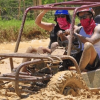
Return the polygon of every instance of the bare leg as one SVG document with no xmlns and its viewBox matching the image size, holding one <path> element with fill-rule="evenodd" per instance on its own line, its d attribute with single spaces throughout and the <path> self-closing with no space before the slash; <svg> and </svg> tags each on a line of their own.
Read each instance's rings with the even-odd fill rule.
<svg viewBox="0 0 100 100">
<path fill-rule="evenodd" d="M 32 48 L 31 45 L 26 51 L 26 53 L 30 53 L 37 52 L 37 49 L 36 48 Z M 28 61 L 32 60 L 28 58 L 23 58 L 22 63 Z M 23 67 L 21 70 L 22 72 L 26 72 L 26 67 Z"/>
<path fill-rule="evenodd" d="M 59 45 L 58 42 L 55 42 L 51 44 L 51 49 L 52 53 Z"/>
<path fill-rule="evenodd" d="M 50 53 L 54 51 L 59 45 L 58 42 L 55 42 L 51 44 L 51 49 L 43 47 L 39 47 L 37 52 L 42 54 L 46 53 Z"/>
<path fill-rule="evenodd" d="M 51 44 L 51 49 L 43 47 L 39 47 L 37 50 L 38 53 L 42 54 L 46 53 L 50 53 L 55 50 L 58 46 L 58 42 L 55 42 Z"/>
<path fill-rule="evenodd" d="M 92 65 L 97 55 L 97 54 L 92 44 L 88 42 L 87 41 L 84 45 L 84 49 L 80 60 L 79 66 L 81 70 L 81 71 L 85 71 L 85 68 L 87 65 L 88 64 Z"/>
<path fill-rule="evenodd" d="M 42 54 L 47 53 L 51 53 L 51 49 L 43 47 L 39 47 L 37 51 L 38 53 Z"/>
<path fill-rule="evenodd" d="M 51 53 L 51 49 L 43 47 L 39 47 L 38 49 L 34 48 L 31 47 L 31 46 L 27 49 L 26 53 L 33 53 L 34 52 L 42 54 L 47 53 Z M 23 58 L 23 61 L 22 62 L 30 61 L 32 59 L 27 58 Z M 26 67 L 24 67 L 20 70 L 23 72 L 26 72 Z M 58 44 L 54 45 L 52 46 L 54 47 Z"/>
</svg>

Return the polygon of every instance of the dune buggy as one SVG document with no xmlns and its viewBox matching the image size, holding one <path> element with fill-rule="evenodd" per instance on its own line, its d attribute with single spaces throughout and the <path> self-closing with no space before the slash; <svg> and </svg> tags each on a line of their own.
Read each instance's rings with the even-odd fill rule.
<svg viewBox="0 0 100 100">
<path fill-rule="evenodd" d="M 26 92 L 33 93 L 33 89 L 29 90 L 28 85 L 23 86 L 23 84 L 20 83 L 22 83 L 29 84 L 31 81 L 34 86 L 35 86 L 37 81 L 38 82 L 42 82 L 41 81 L 47 84 L 49 80 L 49 86 L 58 92 L 65 95 L 69 93 L 73 93 L 70 91 L 75 91 L 76 88 L 88 88 L 86 87 L 88 86 L 91 89 L 89 90 L 94 90 L 98 91 L 100 86 L 99 81 L 100 83 L 100 77 L 99 79 L 100 73 L 100 69 L 94 71 L 86 72 L 81 73 L 78 64 L 75 59 L 71 56 L 70 55 L 73 50 L 71 50 L 72 48 L 72 36 L 74 31 L 75 18 L 77 10 L 82 9 L 80 8 L 95 7 L 100 6 L 100 1 L 98 0 L 90 0 L 92 1 L 86 0 L 77 0 L 73 1 L 70 1 L 57 3 L 49 4 L 50 5 L 55 5 L 52 7 L 45 7 L 44 5 L 31 7 L 27 8 L 24 13 L 21 27 L 19 33 L 15 48 L 14 53 L 6 54 L 5 52 L 4 54 L 0 53 L 0 60 L 2 60 L 8 58 L 9 58 L 10 62 L 11 73 L 4 74 L 0 75 L 0 79 L 1 85 L 3 85 L 9 82 L 12 82 L 14 86 L 14 90 L 12 91 L 15 91 L 17 95 L 21 97 L 21 93 L 24 92 Z M 64 56 L 65 48 L 61 47 L 57 48 L 51 55 L 47 55 L 24 53 L 17 53 L 22 34 L 26 18 L 27 14 L 30 10 L 44 10 L 46 9 L 51 10 L 64 9 L 69 10 L 73 10 L 72 21 L 71 28 L 70 39 L 68 43 L 67 54 L 65 55 Z M 55 64 L 57 66 L 56 68 L 64 62 L 62 61 L 67 59 L 70 59 L 74 64 L 74 65 L 76 68 L 76 72 L 67 71 L 67 70 L 59 72 L 58 73 L 58 68 L 54 74 L 52 68 L 53 68 Z M 33 66 L 34 69 L 39 66 L 40 67 L 45 68 L 43 67 L 47 67 L 49 69 L 49 73 L 47 69 L 47 73 L 43 72 L 43 68 L 42 71 L 42 73 L 40 69 L 38 70 L 33 70 L 33 73 L 32 71 L 27 73 L 28 72 L 20 72 L 20 69 L 25 66 Z M 28 61 L 20 64 L 14 71 L 13 60 L 13 58 L 29 58 L 33 59 L 32 61 Z M 87 85 L 87 86 L 86 86 L 80 78 L 82 76 L 84 81 Z M 80 50 L 73 46 L 75 48 L 73 49 L 77 51 Z M 66 7 L 64 6 L 60 7 L 60 5 L 66 5 Z M 80 5 L 85 5 L 84 7 L 80 7 Z M 21 84 L 22 86 L 21 88 L 20 89 Z M 35 66 L 37 65 L 38 63 L 38 66 Z M 51 78 L 51 82 L 50 80 Z M 55 82 L 54 80 L 55 78 Z M 61 45 L 61 42 L 60 43 Z M 66 42 L 65 43 L 66 45 Z M 78 74 L 80 75 L 77 75 Z"/>
</svg>

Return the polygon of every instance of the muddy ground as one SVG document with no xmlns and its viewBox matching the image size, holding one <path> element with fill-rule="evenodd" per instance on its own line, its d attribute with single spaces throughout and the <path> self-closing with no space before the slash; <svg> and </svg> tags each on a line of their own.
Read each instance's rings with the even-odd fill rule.
<svg viewBox="0 0 100 100">
<path fill-rule="evenodd" d="M 54 90 L 55 91 L 51 90 L 50 91 L 50 86 L 48 86 L 48 87 L 42 90 L 41 91 L 41 92 L 34 94 L 25 93 L 24 92 L 23 97 L 22 99 L 17 96 L 14 92 L 10 92 L 6 89 L 0 89 L 0 100 L 100 100 L 100 92 L 92 92 L 86 89 L 78 90 L 76 94 L 73 97 L 72 95 L 64 96 L 58 93 Z M 37 40 L 38 39 L 34 40 L 22 42 L 20 44 L 18 52 L 20 53 L 24 53 L 29 46 L 32 46 L 38 48 L 36 47 L 42 46 L 47 47 L 48 43 L 49 43 L 49 39 L 45 39 Z M 0 44 L 0 53 L 12 53 L 14 51 L 15 45 L 17 43 L 12 42 L 14 43 L 4 43 Z M 0 61 L 0 70 L 1 74 L 3 74 L 11 72 L 9 65 L 9 59 L 5 59 L 5 60 Z M 20 58 L 15 58 L 13 59 L 14 63 L 14 67 L 16 67 L 21 63 L 22 59 Z M 8 83 L 10 84 L 5 84 L 7 85 L 3 86 L 4 88 L 11 87 L 12 85 L 12 83 Z"/>
</svg>

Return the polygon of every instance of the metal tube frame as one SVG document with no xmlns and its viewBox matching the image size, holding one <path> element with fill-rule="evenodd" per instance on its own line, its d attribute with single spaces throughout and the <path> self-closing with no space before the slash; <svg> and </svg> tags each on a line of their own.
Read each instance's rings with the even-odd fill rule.
<svg viewBox="0 0 100 100">
<path fill-rule="evenodd" d="M 78 0 L 74 1 L 70 1 L 57 3 L 51 4 L 48 5 L 52 5 L 55 7 L 45 7 L 44 5 L 31 7 L 27 8 L 24 13 L 22 22 L 21 26 L 17 40 L 14 52 L 17 52 L 18 50 L 19 45 L 21 38 L 25 22 L 28 11 L 33 10 L 46 10 L 44 9 L 48 10 L 46 9 L 51 10 L 57 10 L 59 9 L 64 10 L 62 9 L 69 10 L 75 10 L 73 11 L 72 22 L 71 27 L 71 31 L 70 35 L 71 35 L 68 46 L 68 51 L 67 55 L 59 56 L 60 55 L 52 56 L 53 55 L 47 56 L 35 55 L 27 53 L 27 54 L 16 53 L 10 54 L 0 54 L 1 59 L 4 58 L 10 58 L 11 71 L 13 68 L 13 62 L 12 58 L 16 57 L 17 58 L 35 58 L 39 60 L 37 60 L 25 62 L 20 65 L 19 65 L 18 69 L 17 69 L 15 74 L 15 78 L 7 77 L 9 78 L 1 76 L 0 78 L 1 80 L 5 80 L 14 81 L 15 83 L 15 90 L 18 96 L 21 96 L 19 88 L 19 80 L 20 82 L 19 75 L 20 69 L 24 66 L 32 63 L 33 64 L 39 62 L 43 61 L 41 60 L 43 59 L 47 59 L 51 61 L 51 63 L 53 63 L 53 59 L 51 58 L 55 58 L 59 60 L 59 62 L 62 62 L 62 59 L 68 59 L 72 60 L 72 61 L 76 67 L 77 73 L 81 74 L 79 67 L 76 61 L 73 57 L 70 56 L 72 41 L 72 37 L 74 30 L 75 19 L 76 13 L 78 10 L 89 7 L 95 7 L 100 6 L 100 2 L 85 2 Z M 58 6 L 61 5 L 87 5 L 83 7 L 56 7 L 54 6 Z M 39 79 L 42 80 L 42 78 Z M 25 81 L 24 78 L 23 81 Z M 91 5 L 88 5 L 89 4 Z"/>
<path fill-rule="evenodd" d="M 52 7 L 46 7 L 43 5 L 31 7 L 27 8 L 24 13 L 22 22 L 21 26 L 17 40 L 14 52 L 17 52 L 18 50 L 19 45 L 21 38 L 24 26 L 26 18 L 28 11 L 33 10 L 46 10 L 44 9 L 49 10 L 58 10 L 59 9 L 64 10 L 62 9 L 69 10 L 74 10 L 72 19 L 71 30 L 70 37 L 71 35 L 68 46 L 68 51 L 67 55 L 70 55 L 72 42 L 72 37 L 74 30 L 75 19 L 76 13 L 78 10 L 89 7 L 93 7 L 100 6 L 100 2 L 85 2 L 78 0 L 75 1 L 71 1 L 56 3 L 52 4 L 48 4 L 48 5 L 52 5 L 55 7 L 50 6 Z M 56 7 L 54 6 L 59 6 L 60 5 L 87 5 L 83 7 Z M 91 5 L 88 5 L 89 4 Z"/>
</svg>

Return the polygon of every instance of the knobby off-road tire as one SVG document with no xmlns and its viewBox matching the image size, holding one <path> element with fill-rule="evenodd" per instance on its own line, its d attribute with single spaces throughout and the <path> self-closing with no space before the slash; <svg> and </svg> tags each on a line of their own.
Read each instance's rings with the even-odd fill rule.
<svg viewBox="0 0 100 100">
<path fill-rule="evenodd" d="M 82 79 L 82 77 L 78 74 L 74 72 L 68 71 L 62 71 L 60 72 L 59 72 L 52 77 L 50 82 L 48 83 L 47 88 L 49 88 L 49 91 L 54 91 L 61 94 L 66 95 L 73 93 L 72 95 L 76 94 L 74 92 L 78 89 L 88 89 L 88 88 L 85 83 Z M 67 89 L 67 93 L 64 93 L 65 89 L 66 87 Z"/>
</svg>

